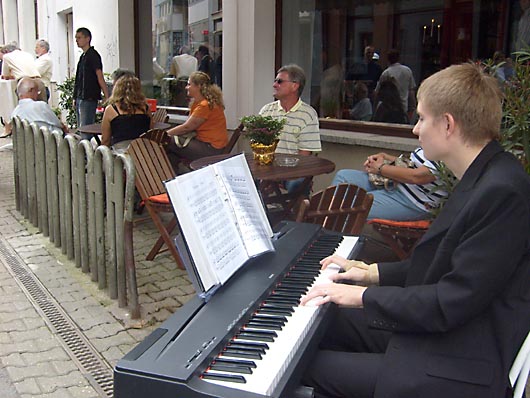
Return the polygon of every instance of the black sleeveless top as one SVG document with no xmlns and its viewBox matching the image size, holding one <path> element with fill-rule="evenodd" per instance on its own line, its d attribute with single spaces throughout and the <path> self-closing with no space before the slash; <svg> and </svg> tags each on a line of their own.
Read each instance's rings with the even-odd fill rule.
<svg viewBox="0 0 530 398">
<path fill-rule="evenodd" d="M 127 140 L 132 140 L 138 138 L 143 133 L 149 130 L 150 126 L 150 118 L 148 114 L 136 114 L 124 115 L 120 114 L 114 103 L 111 107 L 117 112 L 118 116 L 111 120 L 110 124 L 111 128 L 111 146 L 119 142 Z"/>
</svg>

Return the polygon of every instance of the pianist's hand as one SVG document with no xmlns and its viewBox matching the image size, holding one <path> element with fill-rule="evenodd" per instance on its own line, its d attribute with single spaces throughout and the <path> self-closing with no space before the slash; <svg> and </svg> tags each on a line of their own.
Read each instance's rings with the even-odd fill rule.
<svg viewBox="0 0 530 398">
<path fill-rule="evenodd" d="M 352 307 L 363 307 L 362 297 L 364 292 L 367 288 L 362 286 L 348 285 L 337 283 L 331 283 L 329 284 L 325 284 L 314 286 L 300 301 L 301 305 L 309 305 L 318 306 L 332 301 L 338 305 Z"/>
</svg>

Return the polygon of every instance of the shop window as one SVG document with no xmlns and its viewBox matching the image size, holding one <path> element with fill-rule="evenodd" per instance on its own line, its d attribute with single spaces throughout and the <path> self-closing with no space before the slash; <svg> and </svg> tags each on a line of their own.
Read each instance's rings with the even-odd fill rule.
<svg viewBox="0 0 530 398">
<path fill-rule="evenodd" d="M 392 48 L 400 53 L 399 63 L 410 67 L 417 88 L 422 80 L 439 70 L 455 63 L 481 60 L 492 57 L 495 51 L 502 51 L 507 54 L 516 49 L 517 34 L 524 35 L 526 30 L 530 40 L 530 9 L 525 13 L 525 6 L 530 0 L 393 0 L 362 0 L 354 1 L 332 0 L 278 0 L 278 7 L 281 11 L 281 23 L 279 27 L 281 64 L 296 63 L 305 69 L 308 83 L 302 99 L 311 104 L 321 117 L 321 123 L 328 123 L 330 127 L 345 129 L 344 120 L 333 126 L 333 120 L 342 119 L 352 120 L 355 116 L 352 110 L 357 102 L 366 92 L 371 102 L 374 115 L 380 101 L 377 96 L 378 78 L 377 69 L 385 70 L 389 64 L 387 56 Z M 407 112 L 410 126 L 415 120 L 415 112 L 411 109 L 402 109 Z M 359 123 L 352 122 L 349 128 L 359 130 Z"/>
</svg>

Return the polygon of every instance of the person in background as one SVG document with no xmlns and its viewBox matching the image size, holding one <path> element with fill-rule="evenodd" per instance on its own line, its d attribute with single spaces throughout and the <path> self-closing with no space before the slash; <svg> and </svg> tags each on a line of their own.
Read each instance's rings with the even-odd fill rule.
<svg viewBox="0 0 530 398">
<path fill-rule="evenodd" d="M 92 124 L 95 122 L 96 111 L 98 102 L 101 98 L 101 92 L 103 92 L 103 98 L 108 98 L 108 89 L 103 74 L 103 67 L 100 54 L 91 45 L 92 36 L 90 30 L 83 27 L 76 30 L 75 38 L 77 45 L 83 52 L 78 62 L 73 93 L 77 116 L 78 126 L 82 126 Z M 92 134 L 81 134 L 83 139 L 91 140 Z"/>
<path fill-rule="evenodd" d="M 399 51 L 396 49 L 390 49 L 387 55 L 389 65 L 382 73 L 376 88 L 377 92 L 379 89 L 380 83 L 389 77 L 393 78 L 398 90 L 401 100 L 403 109 L 410 121 L 416 105 L 415 98 L 415 92 L 416 84 L 411 69 L 408 67 L 399 63 L 400 55 Z"/>
<path fill-rule="evenodd" d="M 459 180 L 454 191 L 409 258 L 399 262 L 367 264 L 335 255 L 320 261 L 324 269 L 333 263 L 348 271 L 330 276 L 333 282 L 316 285 L 301 301 L 302 305 L 335 302 L 339 307 L 322 340 L 317 354 L 311 358 L 303 382 L 315 388 L 315 397 L 399 398 L 418 397 L 441 398 L 497 398 L 514 396 L 508 373 L 530 328 L 530 178 L 516 158 L 504 150 L 498 141 L 502 116 L 502 93 L 494 77 L 483 72 L 479 66 L 469 63 L 450 66 L 423 81 L 418 91 L 418 122 L 413 129 L 428 159 L 443 162 Z"/>
<path fill-rule="evenodd" d="M 198 61 L 198 70 L 207 74 L 210 78 L 213 83 L 215 72 L 214 61 L 210 55 L 208 47 L 204 45 L 200 45 L 196 53 L 196 57 Z"/>
<path fill-rule="evenodd" d="M 371 121 L 379 122 L 390 123 L 408 124 L 409 120 L 405 112 L 404 112 L 402 103 L 397 86 L 394 79 L 390 77 L 382 77 L 378 83 L 378 88 L 376 92 L 375 107 L 375 111 Z"/>
<path fill-rule="evenodd" d="M 12 79 L 19 80 L 23 77 L 30 77 L 32 78 L 41 77 L 35 65 L 34 59 L 32 55 L 19 49 L 16 44 L 12 43 L 3 46 L 0 50 L 0 58 L 2 61 L 2 71 L 1 78 L 7 80 Z"/>
<path fill-rule="evenodd" d="M 117 68 L 117 69 L 113 71 L 111 75 L 112 83 L 111 92 L 108 94 L 112 95 L 112 91 L 114 86 L 119 78 L 124 77 L 122 76 L 136 77 L 135 73 L 127 69 L 123 68 Z"/>
<path fill-rule="evenodd" d="M 379 55 L 375 52 L 375 48 L 372 46 L 366 46 L 364 52 L 364 62 L 366 66 L 366 73 L 362 76 L 361 80 L 364 80 L 366 82 L 368 90 L 368 96 L 371 100 L 375 89 L 380 77 L 382 73 L 382 68 L 377 62 L 379 59 Z"/>
<path fill-rule="evenodd" d="M 354 103 L 352 108 L 350 111 L 350 118 L 354 120 L 369 121 L 372 119 L 372 113 L 373 113 L 371 101 L 368 97 L 368 89 L 366 85 L 362 82 L 356 82 L 354 87 L 353 96 Z"/>
<path fill-rule="evenodd" d="M 302 68 L 294 64 L 290 64 L 281 67 L 278 71 L 273 83 L 273 96 L 277 100 L 263 106 L 259 113 L 264 116 L 270 116 L 277 119 L 285 119 L 286 123 L 282 129 L 276 151 L 278 153 L 295 154 L 306 156 L 321 151 L 321 145 L 318 116 L 316 110 L 301 100 L 306 81 L 305 73 Z M 303 179 L 285 181 L 285 187 L 290 193 L 299 187 Z"/>
<path fill-rule="evenodd" d="M 193 72 L 197 71 L 198 63 L 197 58 L 191 55 L 190 54 L 191 49 L 187 46 L 180 46 L 177 56 L 173 57 L 170 68 L 170 73 L 168 73 L 178 79 L 187 79 Z"/>
<path fill-rule="evenodd" d="M 33 123 L 40 127 L 47 127 L 50 131 L 55 130 L 62 130 L 65 135 L 69 133 L 68 129 L 57 117 L 47 102 L 39 100 L 39 95 L 43 94 L 39 88 L 39 83 L 38 79 L 24 77 L 19 80 L 17 87 L 17 93 L 19 97 L 19 103 L 13 111 L 11 115 L 11 120 L 16 116 L 23 120 Z M 12 131 L 12 120 L 6 126 L 6 136 L 11 135 Z"/>
<path fill-rule="evenodd" d="M 50 96 L 50 87 L 53 70 L 53 63 L 51 57 L 49 53 L 50 47 L 48 42 L 44 39 L 40 39 L 36 41 L 35 48 L 35 52 L 37 56 L 35 63 L 37 69 L 45 86 L 46 96 L 46 100 L 49 100 Z"/>
<path fill-rule="evenodd" d="M 191 139 L 185 147 L 179 147 L 172 139 L 166 150 L 175 169 L 182 158 L 189 160 L 194 160 L 203 157 L 220 154 L 228 142 L 228 136 L 224 111 L 224 103 L 221 90 L 218 86 L 211 81 L 210 77 L 206 73 L 197 71 L 192 73 L 189 78 L 186 88 L 188 96 L 191 98 L 190 109 L 190 115 L 186 122 L 166 131 L 171 136 L 176 136 L 196 132 L 195 138 Z"/>
<path fill-rule="evenodd" d="M 407 168 L 395 165 L 396 157 L 383 152 L 368 156 L 364 164 L 365 170 L 342 169 L 337 172 L 331 184 L 336 185 L 343 183 L 353 184 L 364 189 L 375 197 L 367 219 L 377 218 L 398 221 L 412 221 L 432 218 L 431 210 L 438 207 L 441 200 L 446 197 L 447 193 L 439 188 L 440 184 L 436 171 L 435 164 L 426 159 L 422 149 L 417 147 L 410 155 L 412 167 Z M 369 181 L 368 173 L 374 173 L 392 179 L 394 186 L 390 189 L 378 188 Z"/>
<path fill-rule="evenodd" d="M 145 97 L 143 93 L 140 80 L 134 76 L 126 74 L 116 80 L 111 96 L 108 100 L 109 104 L 105 109 L 102 121 L 102 145 L 112 146 L 113 150 L 120 153 L 125 152 L 131 141 L 137 138 L 143 133 L 149 130 L 152 126 L 151 114 Z"/>
</svg>

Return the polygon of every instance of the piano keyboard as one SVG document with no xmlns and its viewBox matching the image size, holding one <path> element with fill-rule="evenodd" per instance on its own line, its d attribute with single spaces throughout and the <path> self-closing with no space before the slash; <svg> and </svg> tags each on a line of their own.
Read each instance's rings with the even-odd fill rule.
<svg viewBox="0 0 530 398">
<path fill-rule="evenodd" d="M 207 382 L 267 396 L 272 395 L 312 324 L 322 307 L 299 305 L 300 298 L 313 286 L 329 282 L 329 276 L 339 271 L 338 267 L 333 265 L 321 272 L 319 261 L 331 252 L 348 258 L 357 241 L 357 237 L 343 237 L 339 244 L 336 236 L 330 235 L 325 237 L 309 249 L 297 263 L 293 265 L 280 282 L 278 282 L 268 297 L 262 301 L 259 307 L 249 319 L 235 334 L 202 374 L 201 378 Z"/>
</svg>

